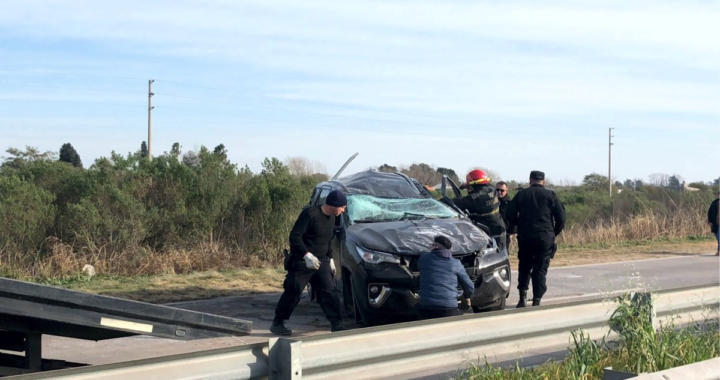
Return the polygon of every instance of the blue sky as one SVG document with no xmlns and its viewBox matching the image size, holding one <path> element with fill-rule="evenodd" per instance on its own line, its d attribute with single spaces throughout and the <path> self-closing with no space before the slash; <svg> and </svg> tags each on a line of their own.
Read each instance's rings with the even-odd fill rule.
<svg viewBox="0 0 720 380">
<path fill-rule="evenodd" d="M 653 173 L 678 174 L 688 181 L 706 181 L 720 176 L 720 1 L 510 1 L 506 2 L 378 1 L 130 1 L 118 2 L 28 0 L 4 4 L 0 24 L 0 148 L 33 146 L 52 151 L 71 141 L 86 164 L 114 150 L 122 154 L 136 150 L 147 137 L 147 80 L 153 78 L 153 154 L 165 152 L 177 140 L 185 151 L 224 143 L 232 161 L 258 171 L 264 157 L 302 156 L 322 163 L 332 175 L 352 153 L 360 153 L 346 173 L 386 163 L 398 166 L 421 162 L 465 172 L 475 166 L 489 167 L 505 179 L 525 180 L 531 170 L 544 170 L 551 181 L 578 183 L 589 172 L 607 173 L 608 128 L 613 126 L 613 178 L 646 178 Z"/>
</svg>

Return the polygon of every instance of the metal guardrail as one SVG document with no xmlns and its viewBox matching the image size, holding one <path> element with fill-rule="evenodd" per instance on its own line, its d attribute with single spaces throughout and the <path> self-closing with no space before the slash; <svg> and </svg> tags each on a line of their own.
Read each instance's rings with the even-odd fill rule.
<svg viewBox="0 0 720 380">
<path fill-rule="evenodd" d="M 607 321 L 617 305 L 612 300 L 585 300 L 571 303 L 509 310 L 367 328 L 300 338 L 271 338 L 268 343 L 222 349 L 114 364 L 93 366 L 10 377 L 8 379 L 26 380 L 51 378 L 64 380 L 145 378 L 150 379 L 209 379 L 213 380 L 246 379 L 367 379 L 397 375 L 435 368 L 442 364 L 476 361 L 481 357 L 517 353 L 522 356 L 523 351 L 568 344 L 570 331 L 582 328 L 593 340 L 608 335 Z M 700 320 L 708 312 L 717 313 L 720 303 L 720 285 L 711 285 L 637 294 L 641 300 L 652 302 L 657 318 L 672 314 L 688 319 Z"/>
<path fill-rule="evenodd" d="M 615 371 L 611 369 L 605 369 L 603 373 L 603 380 L 686 380 L 690 379 L 695 380 L 720 380 L 720 358 L 715 358 L 694 363 L 651 373 L 644 373 L 638 374 L 619 371 Z"/>
<path fill-rule="evenodd" d="M 629 378 L 635 380 L 684 380 L 688 379 L 699 380 L 715 380 L 720 379 L 720 357 L 691 364 L 657 372 L 645 374 L 641 374 L 636 377 Z"/>
</svg>

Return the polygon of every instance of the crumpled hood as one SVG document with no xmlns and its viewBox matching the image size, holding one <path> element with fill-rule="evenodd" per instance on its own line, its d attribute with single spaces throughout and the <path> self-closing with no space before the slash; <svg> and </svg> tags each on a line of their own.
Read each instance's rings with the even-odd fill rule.
<svg viewBox="0 0 720 380">
<path fill-rule="evenodd" d="M 454 219 L 428 219 L 424 220 L 399 221 L 375 223 L 360 223 L 350 226 L 347 231 L 358 245 L 368 249 L 397 254 L 419 254 L 430 251 L 430 246 L 435 236 L 440 235 L 446 236 L 452 243 L 452 251 L 454 255 L 465 254 L 485 248 L 488 244 L 490 238 L 469 221 Z"/>
</svg>

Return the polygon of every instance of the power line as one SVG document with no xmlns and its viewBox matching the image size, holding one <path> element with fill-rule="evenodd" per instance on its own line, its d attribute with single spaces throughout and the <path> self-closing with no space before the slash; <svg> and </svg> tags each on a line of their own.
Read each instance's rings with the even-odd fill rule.
<svg viewBox="0 0 720 380">
<path fill-rule="evenodd" d="M 356 106 L 352 106 L 321 102 L 298 99 L 291 99 L 282 97 L 258 94 L 252 94 L 245 92 L 233 90 L 211 87 L 197 85 L 172 81 L 162 80 L 157 80 L 167 83 L 212 90 L 221 91 L 238 94 L 282 100 L 292 102 L 296 102 L 342 108 L 366 111 L 371 112 L 383 113 L 407 116 L 432 118 L 439 119 L 475 123 L 476 121 L 431 115 L 419 114 L 394 111 L 381 110 Z M 507 122 L 497 122 L 508 124 Z"/>
<path fill-rule="evenodd" d="M 508 131 L 504 130 L 481 128 L 458 127 L 456 126 L 450 127 L 443 125 L 418 123 L 367 118 L 351 116 L 321 113 L 315 112 L 264 106 L 208 99 L 178 95 L 163 93 L 155 93 L 158 95 L 162 95 L 171 97 L 215 103 L 232 105 L 246 107 L 273 110 L 278 111 L 291 112 L 331 117 L 378 122 L 407 125 L 420 126 L 445 129 L 450 128 L 467 130 L 471 131 L 504 132 Z M 523 134 L 559 135 L 565 136 L 567 133 L 558 133 L 529 131 L 522 131 Z M 576 136 L 595 137 L 591 135 L 578 135 Z"/>
<path fill-rule="evenodd" d="M 89 102 L 85 101 L 81 102 L 66 101 L 60 100 L 48 100 L 26 99 L 20 99 L 0 98 L 0 103 L 10 101 L 15 102 L 46 103 L 76 104 L 83 105 L 113 106 L 136 107 L 143 107 L 143 104 L 129 104 L 111 103 L 95 102 L 93 101 Z"/>
<path fill-rule="evenodd" d="M 0 85 L 9 86 L 29 87 L 42 88 L 64 89 L 73 90 L 89 91 L 106 92 L 131 93 L 137 94 L 138 93 L 144 93 L 140 91 L 128 90 L 117 90 L 103 89 L 81 88 L 69 87 L 57 86 L 35 85 L 22 84 L 0 83 Z"/>
<path fill-rule="evenodd" d="M 186 86 L 219 91 L 244 95 L 252 97 L 261 97 L 282 100 L 292 102 L 298 102 L 342 108 L 352 109 L 365 111 L 391 114 L 407 116 L 432 118 L 444 120 L 457 121 L 471 123 L 491 123 L 505 125 L 511 125 L 515 128 L 518 128 L 517 123 L 500 121 L 481 121 L 446 117 L 393 111 L 380 110 L 355 106 L 341 105 L 337 104 L 297 99 L 292 99 L 268 95 L 256 94 L 250 94 L 246 92 L 220 88 L 204 86 L 198 85 L 158 79 L 157 82 L 162 82 Z M 577 129 L 573 126 L 569 126 L 565 127 L 561 126 L 557 128 Z"/>
<path fill-rule="evenodd" d="M 243 116 L 241 117 L 234 117 L 238 119 L 256 121 L 276 123 L 292 125 L 302 125 L 315 127 L 335 129 L 345 131 L 351 131 L 372 132 L 392 134 L 404 136 L 410 135 L 422 137 L 443 138 L 449 138 L 466 141 L 480 141 L 484 142 L 493 141 L 502 141 L 512 143 L 528 143 L 533 144 L 539 142 L 536 140 L 532 141 L 512 139 L 504 139 L 494 136 L 491 138 L 483 139 L 468 137 L 470 138 L 448 136 L 423 134 L 410 132 L 390 131 L 371 129 L 367 129 L 351 127 L 339 127 L 312 123 L 296 122 L 298 121 L 291 122 L 276 120 L 259 118 L 247 117 Z M 184 112 L 203 114 L 222 115 L 222 114 L 212 112 L 191 110 L 164 106 L 155 106 L 156 109 L 165 109 Z"/>
<path fill-rule="evenodd" d="M 14 70 L 4 69 L 0 69 L 0 72 L 5 72 L 26 73 L 43 75 L 52 74 L 56 74 L 70 76 L 94 77 L 103 78 L 111 78 L 131 80 L 145 80 L 145 78 L 133 77 L 122 76 L 104 75 L 93 74 L 81 73 L 74 73 L 59 71 L 46 72 L 40 71 Z"/>
</svg>

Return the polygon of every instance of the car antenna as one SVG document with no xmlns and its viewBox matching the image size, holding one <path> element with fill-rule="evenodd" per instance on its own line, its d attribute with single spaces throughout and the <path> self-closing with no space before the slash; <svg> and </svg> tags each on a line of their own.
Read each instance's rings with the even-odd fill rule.
<svg viewBox="0 0 720 380">
<path fill-rule="evenodd" d="M 333 180 L 337 179 L 339 176 L 345 169 L 359 154 L 359 152 L 357 152 L 352 156 L 350 157 L 335 175 L 332 179 Z"/>
</svg>

